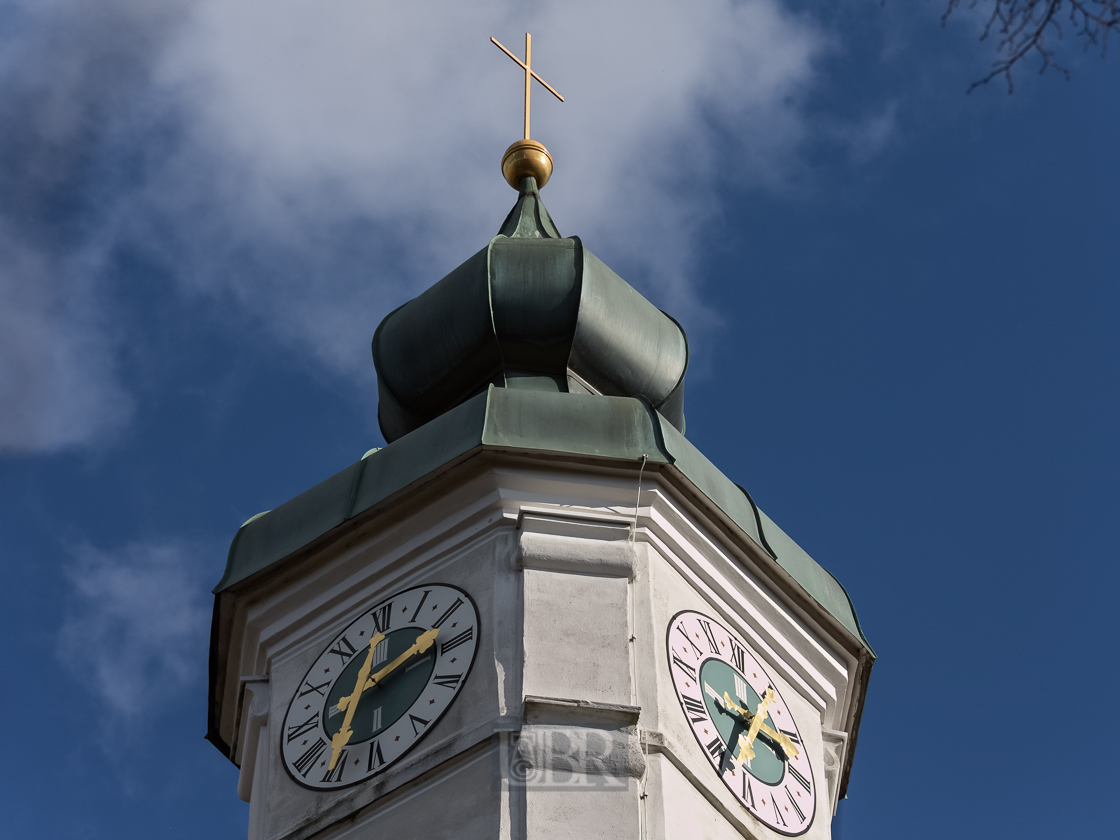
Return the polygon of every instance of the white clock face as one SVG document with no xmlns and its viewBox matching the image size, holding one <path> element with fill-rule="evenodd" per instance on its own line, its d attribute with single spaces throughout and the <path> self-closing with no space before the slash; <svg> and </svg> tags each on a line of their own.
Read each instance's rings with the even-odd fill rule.
<svg viewBox="0 0 1120 840">
<path fill-rule="evenodd" d="M 667 652 L 672 679 L 681 707 L 696 738 L 713 769 L 733 795 L 751 814 L 775 831 L 790 836 L 803 833 L 810 827 L 815 813 L 816 789 L 812 769 L 793 716 L 767 673 L 742 640 L 713 618 L 691 610 L 674 615 L 668 627 Z"/>
<path fill-rule="evenodd" d="M 314 789 L 336 789 L 364 781 L 393 765 L 430 732 L 461 690 L 473 663 L 479 640 L 478 612 L 470 595 L 454 586 L 435 584 L 406 589 L 363 609 L 318 657 L 305 676 L 290 703 L 281 734 L 283 763 L 295 782 Z"/>
</svg>

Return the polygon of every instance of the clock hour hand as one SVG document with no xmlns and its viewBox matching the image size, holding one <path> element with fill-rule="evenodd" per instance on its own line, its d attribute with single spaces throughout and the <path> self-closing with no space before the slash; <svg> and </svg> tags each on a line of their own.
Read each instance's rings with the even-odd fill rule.
<svg viewBox="0 0 1120 840">
<path fill-rule="evenodd" d="M 709 695 L 724 712 L 731 715 L 740 717 L 749 722 L 751 716 L 750 713 L 734 704 L 730 699 L 726 692 L 721 697 L 709 684 L 705 683 L 704 688 L 705 693 Z"/>
<path fill-rule="evenodd" d="M 732 764 L 740 768 L 745 760 L 748 764 L 756 756 L 750 743 L 743 732 L 743 728 L 753 725 L 753 714 L 734 703 L 725 691 L 722 697 L 706 682 L 704 686 L 705 693 L 709 695 L 723 712 L 736 719 L 728 743 L 729 747 L 725 754 L 719 770 L 721 774 Z"/>
<path fill-rule="evenodd" d="M 750 727 L 745 736 L 740 736 L 739 742 L 740 754 L 747 753 L 748 760 L 754 757 L 753 743 L 763 725 L 766 715 L 766 710 L 776 699 L 772 688 L 768 687 L 752 716 Z"/>
<path fill-rule="evenodd" d="M 363 692 L 377 685 L 383 681 L 398 668 L 418 653 L 426 652 L 432 645 L 439 632 L 439 628 L 433 628 L 420 635 L 412 646 L 397 657 L 391 662 L 371 676 L 366 672 L 360 681 L 362 685 L 361 692 L 356 687 L 354 693 L 347 697 L 340 698 L 337 708 L 341 711 L 346 710 L 351 704 L 355 704 Z"/>
<path fill-rule="evenodd" d="M 353 691 L 349 696 L 340 699 L 337 709 L 346 711 L 343 723 L 339 730 L 332 736 L 332 754 L 328 770 L 333 770 L 337 763 L 342 749 L 349 741 L 353 733 L 350 727 L 357 705 L 372 667 L 376 647 L 386 637 L 378 631 L 370 640 L 368 654 L 358 674 Z"/>
<path fill-rule="evenodd" d="M 787 758 L 795 758 L 799 755 L 799 751 L 785 732 L 777 731 L 764 723 L 760 722 L 757 731 L 749 739 L 747 743 L 750 754 L 747 758 L 753 758 L 753 750 L 750 746 L 756 736 L 760 733 L 780 746 Z M 726 692 L 721 698 L 711 686 L 705 683 L 705 692 L 714 699 L 719 707 L 728 714 L 739 718 L 749 724 L 753 725 L 756 715 L 737 705 Z M 765 712 L 765 706 L 760 704 L 759 709 Z M 745 739 L 748 735 L 743 735 L 740 739 Z M 768 689 L 767 694 L 771 694 L 772 690 Z M 761 720 L 765 719 L 764 713 Z"/>
<path fill-rule="evenodd" d="M 731 767 L 741 767 L 746 757 L 749 765 L 749 759 L 753 757 L 753 751 L 749 756 L 743 756 L 742 750 L 736 756 L 736 748 L 742 740 L 742 733 L 746 724 L 741 718 L 734 722 L 728 742 L 728 749 L 724 751 L 723 758 L 717 772 L 721 775 Z"/>
<path fill-rule="evenodd" d="M 400 655 L 390 663 L 368 679 L 363 690 L 370 688 L 378 684 L 415 655 L 426 652 L 432 645 L 439 632 L 439 628 L 432 628 L 419 636 L 411 647 Z"/>
<path fill-rule="evenodd" d="M 705 693 L 711 696 L 721 710 L 730 716 L 738 718 L 748 725 L 751 723 L 753 716 L 751 712 L 739 706 L 732 700 L 726 691 L 721 697 L 709 684 L 705 683 Z"/>
<path fill-rule="evenodd" d="M 764 723 L 759 726 L 759 734 L 764 736 L 779 745 L 789 760 L 795 758 L 799 755 L 799 751 L 787 734 L 781 731 L 776 731 Z"/>
</svg>

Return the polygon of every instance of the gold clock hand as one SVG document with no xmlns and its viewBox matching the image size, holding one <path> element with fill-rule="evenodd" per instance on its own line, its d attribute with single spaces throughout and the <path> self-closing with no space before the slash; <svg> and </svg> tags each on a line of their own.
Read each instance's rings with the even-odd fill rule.
<svg viewBox="0 0 1120 840">
<path fill-rule="evenodd" d="M 764 723 L 760 727 L 759 732 L 765 735 L 779 744 L 789 760 L 795 758 L 799 755 L 799 751 L 790 738 L 784 732 L 778 731 L 776 732 Z"/>
<path fill-rule="evenodd" d="M 768 687 L 756 709 L 752 717 L 751 724 L 745 736 L 741 735 L 739 741 L 740 750 L 743 751 L 744 739 L 748 760 L 754 757 L 753 744 L 766 716 L 766 709 L 775 699 L 773 689 Z"/>
<path fill-rule="evenodd" d="M 726 691 L 722 698 L 718 698 L 726 708 L 749 722 L 753 717 L 752 713 L 746 709 L 739 706 L 731 700 L 729 695 Z"/>
<path fill-rule="evenodd" d="M 439 628 L 434 628 L 421 634 L 412 646 L 387 665 L 371 676 L 366 672 L 365 681 L 360 692 L 355 687 L 355 692 L 347 697 L 340 698 L 337 708 L 341 711 L 346 710 L 352 703 L 356 703 L 361 693 L 373 687 L 381 682 L 405 662 L 418 653 L 423 653 L 431 646 L 439 632 Z"/>
<path fill-rule="evenodd" d="M 413 645 L 390 663 L 368 679 L 363 690 L 371 688 L 381 682 L 401 665 L 416 654 L 426 652 L 432 645 L 439 632 L 439 628 L 433 628 L 419 635 Z"/>
<path fill-rule="evenodd" d="M 753 725 L 753 716 L 750 712 L 734 703 L 725 691 L 722 699 L 707 683 L 705 687 L 707 691 L 727 713 L 735 715 L 743 721 Z M 745 760 L 748 764 L 755 756 L 751 743 L 746 738 L 745 734 L 740 732 L 736 745 L 732 749 L 732 762 L 740 769 Z"/>
<path fill-rule="evenodd" d="M 357 701 L 364 690 L 364 686 L 372 666 L 376 646 L 386 637 L 378 631 L 370 640 L 367 656 L 358 674 L 353 691 L 349 696 L 340 699 L 338 706 L 340 711 L 345 709 L 346 713 L 342 726 L 332 737 L 332 754 L 328 770 L 333 770 L 337 763 L 342 749 L 349 741 L 353 734 L 350 727 L 357 705 Z"/>
<path fill-rule="evenodd" d="M 725 712 L 738 717 L 752 726 L 758 721 L 758 726 L 754 736 L 748 737 L 750 733 L 741 734 L 736 745 L 740 751 L 739 756 L 735 761 L 740 767 L 744 757 L 749 760 L 754 758 L 753 741 L 757 734 L 763 734 L 778 744 L 782 749 L 788 759 L 797 758 L 799 751 L 790 738 L 784 732 L 776 731 L 761 721 L 765 719 L 766 706 L 760 703 L 759 709 L 763 712 L 761 718 L 754 714 L 736 704 L 725 691 L 722 698 L 709 684 L 705 683 L 705 693 L 712 697 Z M 769 688 L 767 694 L 771 694 Z"/>
<path fill-rule="evenodd" d="M 756 757 L 751 742 L 748 741 L 745 733 L 740 733 L 737 744 L 738 755 L 732 755 L 732 761 L 736 766 L 741 768 L 745 760 L 749 767 L 751 761 Z"/>
<path fill-rule="evenodd" d="M 709 684 L 705 683 L 705 693 L 714 699 L 717 704 L 725 713 L 736 716 L 748 724 L 751 720 L 752 716 L 750 712 L 734 703 L 726 692 L 721 697 Z"/>
<path fill-rule="evenodd" d="M 759 723 L 758 732 L 765 735 L 772 740 L 778 743 L 788 758 L 795 758 L 799 755 L 799 751 L 790 738 L 784 732 L 776 731 L 764 723 Z M 712 696 L 721 701 L 721 705 L 729 707 L 729 711 L 739 714 L 745 720 L 753 722 L 754 715 L 731 701 L 726 692 L 722 699 L 717 697 L 712 690 Z M 761 703 L 759 709 L 765 710 Z M 763 720 L 766 715 L 762 715 Z"/>
<path fill-rule="evenodd" d="M 704 690 L 725 713 L 737 717 L 742 721 L 749 724 L 753 716 L 746 710 L 734 703 L 726 692 L 722 697 L 708 684 L 704 683 Z M 754 758 L 754 754 L 748 743 L 747 745 L 741 732 L 736 744 L 732 749 L 731 761 L 741 768 L 744 758 L 749 760 Z M 733 753 L 737 748 L 740 752 L 737 756 Z"/>
</svg>

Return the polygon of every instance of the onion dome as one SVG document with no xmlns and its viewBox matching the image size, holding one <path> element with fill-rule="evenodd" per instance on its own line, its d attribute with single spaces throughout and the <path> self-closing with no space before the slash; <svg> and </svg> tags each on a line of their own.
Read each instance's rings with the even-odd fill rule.
<svg viewBox="0 0 1120 840">
<path fill-rule="evenodd" d="M 388 443 L 409 433 L 491 386 L 636 398 L 645 401 L 679 431 L 684 432 L 683 383 L 688 357 L 687 338 L 677 321 L 654 306 L 589 251 L 578 237 L 561 237 L 541 200 L 536 177 L 521 177 L 517 202 L 490 243 L 422 294 L 386 316 L 373 335 L 372 350 L 378 381 L 380 430 Z"/>
</svg>

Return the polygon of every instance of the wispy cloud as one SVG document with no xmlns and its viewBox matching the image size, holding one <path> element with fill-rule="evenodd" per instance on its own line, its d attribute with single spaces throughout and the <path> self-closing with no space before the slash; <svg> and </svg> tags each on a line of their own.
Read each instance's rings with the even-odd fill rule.
<svg viewBox="0 0 1120 840">
<path fill-rule="evenodd" d="M 533 133 L 550 147 L 559 166 L 545 197 L 563 232 L 582 232 L 589 247 L 626 262 L 636 282 L 687 319 L 708 319 L 694 263 L 693 236 L 721 210 L 713 203 L 716 184 L 732 182 L 778 188 L 797 161 L 797 148 L 807 129 L 802 105 L 825 40 L 811 20 L 788 13 L 775 0 L 715 1 L 686 5 L 666 0 L 632 4 L 567 1 L 526 7 L 510 2 L 389 4 L 338 2 L 325 15 L 321 3 L 291 2 L 278 15 L 275 4 L 258 1 L 235 4 L 204 2 L 161 66 L 161 79 L 192 102 L 191 171 L 204 171 L 218 161 L 238 173 L 220 205 L 239 219 L 238 232 L 251 220 L 255 254 L 264 243 L 300 272 L 242 273 L 232 285 L 290 337 L 305 337 L 311 350 L 341 363 L 335 340 L 365 345 L 374 315 L 437 279 L 492 236 L 513 197 L 496 172 L 503 147 L 519 136 L 521 79 L 515 67 L 485 40 L 491 34 L 519 49 L 525 29 L 536 31 L 536 67 L 568 97 L 562 106 L 538 88 Z M 363 228 L 364 249 L 342 249 L 350 264 L 322 258 L 356 222 Z M 221 272 L 207 260 L 194 282 L 208 284 Z M 308 304 L 321 317 L 295 325 L 287 312 L 306 313 Z M 228 259 L 229 250 L 207 248 L 207 255 Z M 157 201 L 183 192 L 160 187 Z"/>
<path fill-rule="evenodd" d="M 87 443 L 120 427 L 132 413 L 132 398 L 122 389 L 116 374 L 115 341 L 84 270 L 20 242 L 0 221 L 0 449 L 28 452 L 66 448 Z M 74 272 L 70 282 L 61 282 L 59 274 Z"/>
<path fill-rule="evenodd" d="M 190 685 L 202 672 L 209 612 L 193 549 L 178 543 L 133 543 L 111 552 L 84 546 L 74 550 L 75 560 L 66 570 L 72 607 L 58 635 L 58 654 L 86 689 L 102 702 L 106 714 L 103 723 L 110 728 L 131 721 Z"/>
<path fill-rule="evenodd" d="M 866 162 L 879 155 L 887 145 L 897 135 L 897 121 L 898 103 L 893 100 L 884 104 L 878 112 L 870 114 L 856 121 L 835 123 L 829 128 L 825 128 L 829 135 L 842 147 L 846 147 L 852 159 L 861 163 Z"/>
<path fill-rule="evenodd" d="M 166 28 L 137 4 L 110 3 L 95 10 L 80 4 L 48 0 L 40 4 L 10 3 L 0 7 L 2 60 L 0 64 L 0 406 L 0 450 L 39 451 L 85 444 L 120 426 L 130 416 L 132 403 L 119 383 L 116 360 L 119 331 L 114 329 L 100 282 L 121 186 L 110 183 L 106 155 L 121 142 L 114 137 L 127 106 L 145 91 L 143 76 L 154 51 L 149 31 Z"/>
<path fill-rule="evenodd" d="M 537 90 L 533 134 L 551 148 L 558 168 L 544 196 L 563 233 L 580 233 L 588 245 L 697 335 L 718 322 L 697 272 L 697 235 L 722 215 L 715 189 L 726 183 L 779 191 L 797 169 L 801 144 L 812 129 L 805 103 L 828 39 L 810 17 L 790 12 L 777 0 L 617 3 L 570 0 L 527 5 L 508 0 L 475 3 L 276 0 L 189 0 L 156 6 L 136 0 L 113 0 L 93 6 L 72 0 L 17 5 L 26 19 L 14 44 L 21 57 L 0 65 L 0 105 L 5 181 L 0 186 L 0 230 L 14 246 L 0 254 L 0 308 L 29 312 L 33 329 L 11 332 L 0 375 L 5 400 L 20 407 L 0 429 L 0 449 L 50 449 L 95 439 L 128 418 L 129 404 L 117 368 L 113 283 L 122 254 L 137 257 L 170 294 L 221 301 L 235 324 L 248 325 L 342 378 L 370 380 L 368 338 L 382 315 L 447 272 L 492 237 L 514 197 L 497 172 L 502 149 L 520 135 L 520 75 L 486 39 L 493 34 L 513 48 L 532 30 L 536 69 L 568 97 L 563 105 Z"/>
</svg>

